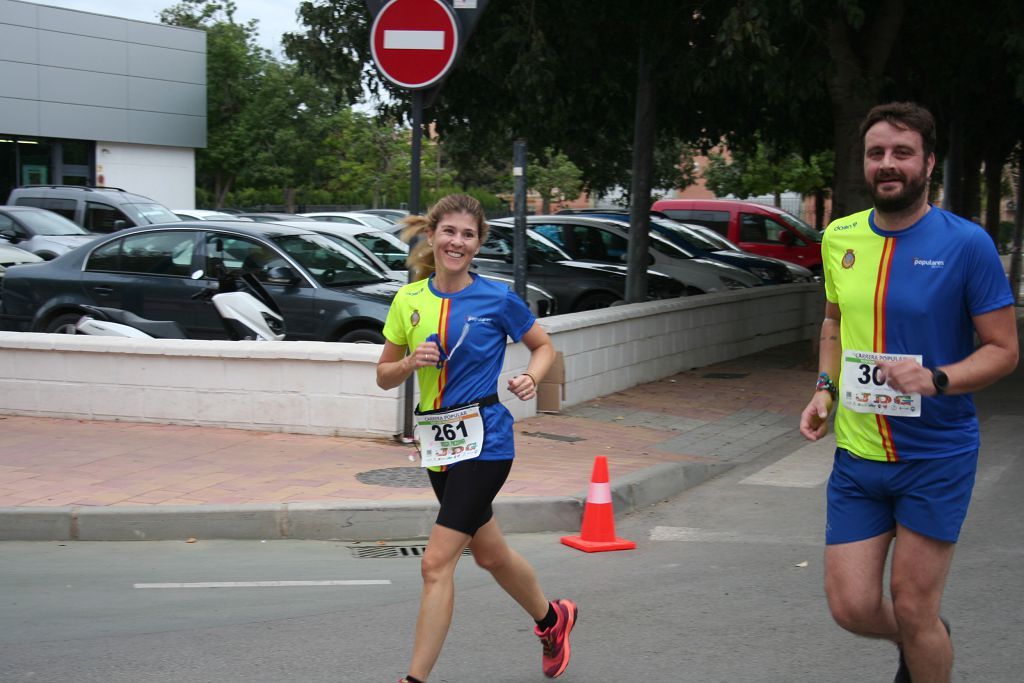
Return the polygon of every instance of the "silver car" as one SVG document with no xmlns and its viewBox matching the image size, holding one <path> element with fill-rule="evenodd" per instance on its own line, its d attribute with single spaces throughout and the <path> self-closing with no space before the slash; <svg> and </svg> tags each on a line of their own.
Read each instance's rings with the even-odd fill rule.
<svg viewBox="0 0 1024 683">
<path fill-rule="evenodd" d="M 0 242 L 0 279 L 2 279 L 8 267 L 21 264 L 42 262 L 44 260 L 36 255 L 22 249 Z"/>
<path fill-rule="evenodd" d="M 88 231 L 64 217 L 49 210 L 27 206 L 6 206 L 0 206 L 0 239 L 11 245 L 32 253 L 46 260 L 50 260 L 85 243 L 92 241 L 97 235 Z"/>
</svg>

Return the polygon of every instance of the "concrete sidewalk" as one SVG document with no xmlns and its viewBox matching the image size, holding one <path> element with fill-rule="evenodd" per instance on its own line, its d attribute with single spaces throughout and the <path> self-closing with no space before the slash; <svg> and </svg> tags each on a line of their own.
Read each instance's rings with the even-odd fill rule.
<svg viewBox="0 0 1024 683">
<path fill-rule="evenodd" d="M 425 475 L 411 459 L 412 447 L 385 440 L 299 435 L 184 426 L 0 416 L 0 540 L 155 540 L 201 538 L 265 539 L 289 538 L 367 541 L 424 538 L 429 533 L 437 508 Z M 517 461 L 494 507 L 506 532 L 578 531 L 595 455 L 608 456 L 616 514 L 620 514 L 659 502 L 732 467 L 767 453 L 786 455 L 808 445 L 797 431 L 798 417 L 810 395 L 818 362 L 808 341 L 685 372 L 579 405 L 558 414 L 545 414 L 516 423 Z M 987 403 L 1000 413 L 1024 417 L 1024 370 L 976 396 L 983 421 Z M 1024 319 L 1024 309 L 1018 308 L 1018 324 Z"/>
</svg>

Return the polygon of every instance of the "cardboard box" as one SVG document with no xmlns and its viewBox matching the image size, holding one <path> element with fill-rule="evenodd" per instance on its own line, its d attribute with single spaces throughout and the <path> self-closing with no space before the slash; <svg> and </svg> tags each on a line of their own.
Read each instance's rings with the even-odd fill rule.
<svg viewBox="0 0 1024 683">
<path fill-rule="evenodd" d="M 564 357 L 562 352 L 556 352 L 556 356 L 554 361 L 548 372 L 544 377 L 539 380 L 541 384 L 546 383 L 563 384 L 565 381 L 565 372 Z"/>
<path fill-rule="evenodd" d="M 542 382 L 537 388 L 537 408 L 538 412 L 546 412 L 551 413 L 560 411 L 563 389 L 563 385 L 549 382 Z"/>
</svg>

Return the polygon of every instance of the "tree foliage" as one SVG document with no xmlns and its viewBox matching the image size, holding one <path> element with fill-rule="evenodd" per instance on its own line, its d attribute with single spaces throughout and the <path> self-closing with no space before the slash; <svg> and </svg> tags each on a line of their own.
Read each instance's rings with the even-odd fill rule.
<svg viewBox="0 0 1024 683">
<path fill-rule="evenodd" d="M 703 175 L 708 188 L 718 196 L 734 196 L 741 199 L 754 196 L 775 195 L 777 207 L 782 192 L 793 191 L 802 194 L 813 194 L 831 187 L 833 168 L 832 151 L 819 152 L 806 159 L 793 152 L 779 153 L 773 145 L 758 139 L 755 151 L 752 155 L 739 146 L 732 151 L 730 159 L 724 153 L 712 153 Z"/>
<path fill-rule="evenodd" d="M 546 214 L 550 212 L 552 202 L 560 203 L 573 200 L 580 196 L 582 189 L 581 173 L 578 167 L 570 161 L 564 153 L 555 153 L 549 148 L 541 155 L 531 155 L 531 160 L 528 165 L 526 177 L 528 186 L 540 195 L 542 202 L 542 213 Z"/>
</svg>

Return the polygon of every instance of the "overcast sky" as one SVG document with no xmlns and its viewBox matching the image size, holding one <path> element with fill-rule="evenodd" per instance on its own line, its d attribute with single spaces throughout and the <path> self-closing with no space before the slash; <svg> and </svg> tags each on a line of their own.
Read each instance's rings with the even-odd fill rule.
<svg viewBox="0 0 1024 683">
<path fill-rule="evenodd" d="M 251 19 L 258 19 L 259 41 L 260 45 L 270 50 L 278 57 L 282 57 L 280 38 L 283 33 L 299 30 L 296 12 L 301 0 L 236 0 L 236 21 L 243 23 Z M 111 16 L 158 23 L 160 11 L 176 4 L 175 0 L 25 0 L 33 3 L 86 11 Z"/>
</svg>

